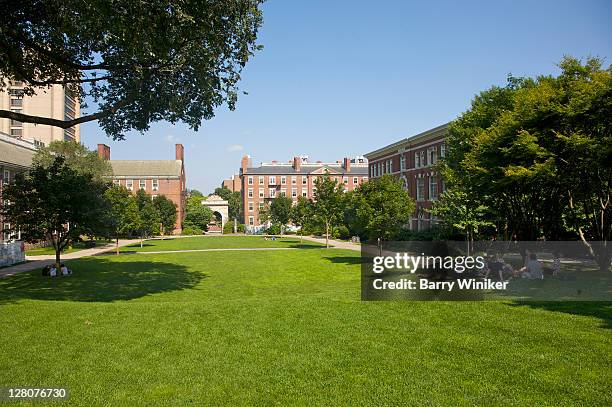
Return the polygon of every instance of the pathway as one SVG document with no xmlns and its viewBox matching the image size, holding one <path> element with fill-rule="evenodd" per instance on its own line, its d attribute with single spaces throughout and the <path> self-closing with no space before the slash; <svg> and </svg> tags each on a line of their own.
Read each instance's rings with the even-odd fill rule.
<svg viewBox="0 0 612 407">
<path fill-rule="evenodd" d="M 42 255 L 38 256 L 26 256 L 27 262 L 0 269 L 0 278 L 7 277 L 19 273 L 37 269 L 41 269 L 46 265 L 55 260 L 55 255 Z M 77 259 L 83 257 L 93 256 L 115 250 L 116 245 L 114 243 L 110 243 L 103 246 L 80 250 L 78 251 L 62 255 L 62 260 L 66 260 Z M 121 247 L 140 241 L 138 240 L 119 239 L 119 246 Z"/>
<path fill-rule="evenodd" d="M 357 251 L 361 251 L 361 245 L 352 242 L 342 241 L 331 239 L 329 240 L 330 247 Z M 325 237 L 319 237 L 303 236 L 303 239 L 319 243 L 325 245 Z"/>
</svg>

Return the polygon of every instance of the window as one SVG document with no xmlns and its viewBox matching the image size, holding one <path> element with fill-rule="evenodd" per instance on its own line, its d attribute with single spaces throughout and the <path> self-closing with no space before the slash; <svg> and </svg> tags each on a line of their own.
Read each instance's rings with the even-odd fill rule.
<svg viewBox="0 0 612 407">
<path fill-rule="evenodd" d="M 142 179 L 139 182 L 139 188 L 142 189 L 146 189 L 146 180 Z"/>
<path fill-rule="evenodd" d="M 296 185 L 297 183 L 297 178 L 294 176 L 292 176 L 291 179 L 291 183 L 292 185 Z"/>
<path fill-rule="evenodd" d="M 269 188 L 269 197 L 271 198 L 275 198 L 276 196 L 276 189 L 274 188 Z"/>
<path fill-rule="evenodd" d="M 129 179 L 131 180 L 126 180 L 126 186 L 128 190 L 132 190 L 133 188 L 133 180 Z"/>
<path fill-rule="evenodd" d="M 113 183 L 115 186 L 119 186 L 120 185 L 120 181 L 117 179 L 113 179 Z"/>
<path fill-rule="evenodd" d="M 292 188 L 292 198 L 297 198 L 297 190 L 296 188 Z"/>
<path fill-rule="evenodd" d="M 10 131 L 11 136 L 14 136 L 18 137 L 22 136 L 22 128 L 12 128 Z"/>
<path fill-rule="evenodd" d="M 417 201 L 424 201 L 424 191 L 425 193 L 424 179 L 422 178 L 417 178 L 416 182 L 417 188 L 417 198 L 416 196 Z"/>
<path fill-rule="evenodd" d="M 281 196 L 285 197 L 286 195 L 286 190 L 285 188 L 281 188 L 280 195 Z"/>
<path fill-rule="evenodd" d="M 253 190 L 254 189 L 250 188 L 248 190 L 248 198 L 253 198 Z"/>
<path fill-rule="evenodd" d="M 259 191 L 259 198 L 264 198 L 264 190 L 262 189 L 260 190 Z"/>
<path fill-rule="evenodd" d="M 446 191 L 446 187 L 445 182 L 444 180 L 441 180 L 441 191 L 442 193 Z"/>
<path fill-rule="evenodd" d="M 430 165 L 434 165 L 437 161 L 437 148 L 435 147 L 432 147 L 428 148 L 428 161 Z"/>
<path fill-rule="evenodd" d="M 158 191 L 159 187 L 159 183 L 158 179 L 153 179 L 152 182 L 152 190 L 154 191 Z"/>
<path fill-rule="evenodd" d="M 405 156 L 402 154 L 400 157 L 400 170 L 402 170 L 402 171 L 406 169 L 406 163 Z"/>
<path fill-rule="evenodd" d="M 250 176 L 248 178 L 248 185 L 253 185 L 253 178 L 254 177 Z"/>
<path fill-rule="evenodd" d="M 424 167 L 426 164 L 426 158 L 425 151 L 418 151 L 420 152 L 415 152 L 415 168 L 417 168 Z"/>
<path fill-rule="evenodd" d="M 264 185 L 264 178 L 263 176 L 259 176 L 259 185 Z"/>
<path fill-rule="evenodd" d="M 249 216 L 248 221 L 249 221 L 249 225 L 253 226 L 254 224 L 254 218 L 253 216 Z"/>
<path fill-rule="evenodd" d="M 258 207 L 260 211 L 264 209 L 264 203 L 262 202 L 261 201 L 258 205 Z"/>
<path fill-rule="evenodd" d="M 285 185 L 286 183 L 286 178 L 287 177 L 283 176 L 281 178 L 281 185 Z"/>
<path fill-rule="evenodd" d="M 354 185 L 358 184 L 358 177 L 353 177 L 353 183 Z"/>
<path fill-rule="evenodd" d="M 307 192 L 306 191 L 302 191 L 302 195 L 303 197 L 307 197 Z"/>
<path fill-rule="evenodd" d="M 10 106 L 13 107 L 22 107 L 23 105 L 23 99 L 21 98 L 11 98 L 10 102 Z"/>
<path fill-rule="evenodd" d="M 302 185 L 307 185 L 307 178 L 303 176 L 302 179 Z"/>
<path fill-rule="evenodd" d="M 429 180 L 429 200 L 436 200 L 438 197 L 438 188 L 437 179 L 434 177 L 430 177 Z"/>
<path fill-rule="evenodd" d="M 254 203 L 252 202 L 248 202 L 248 210 L 249 212 L 253 212 L 254 210 Z"/>
<path fill-rule="evenodd" d="M 393 171 L 393 167 L 392 160 L 388 160 L 387 163 L 387 173 L 392 173 Z"/>
<path fill-rule="evenodd" d="M 10 183 L 10 174 L 9 170 L 5 170 L 3 179 L 6 184 Z"/>
<path fill-rule="evenodd" d="M 347 177 L 343 177 L 343 183 L 346 185 L 348 185 L 349 181 L 349 178 Z"/>
<path fill-rule="evenodd" d="M 276 177 L 274 176 L 270 176 L 269 179 L 269 185 L 276 185 Z"/>
<path fill-rule="evenodd" d="M 376 165 L 378 166 L 377 171 L 377 175 L 380 176 L 383 174 L 383 170 L 382 163 L 380 162 Z"/>
<path fill-rule="evenodd" d="M 440 147 L 440 157 L 443 158 L 445 157 L 446 153 L 446 146 L 445 144 L 441 144 Z"/>
</svg>

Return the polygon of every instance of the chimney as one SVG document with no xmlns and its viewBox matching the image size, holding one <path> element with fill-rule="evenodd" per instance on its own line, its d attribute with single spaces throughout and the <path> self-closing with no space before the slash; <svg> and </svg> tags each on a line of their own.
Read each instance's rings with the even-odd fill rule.
<svg viewBox="0 0 612 407">
<path fill-rule="evenodd" d="M 346 157 L 344 159 L 344 164 L 343 166 L 345 170 L 346 173 L 350 172 L 350 158 Z"/>
<path fill-rule="evenodd" d="M 175 147 L 175 159 L 177 160 L 184 161 L 184 148 L 182 144 L 176 144 Z"/>
<path fill-rule="evenodd" d="M 299 172 L 301 168 L 301 158 L 299 157 L 294 157 L 293 160 L 293 167 L 295 171 Z"/>
<path fill-rule="evenodd" d="M 110 147 L 104 144 L 98 144 L 97 147 L 98 155 L 101 159 L 106 160 L 110 160 Z"/>
<path fill-rule="evenodd" d="M 242 157 L 241 162 L 241 171 L 243 174 L 247 173 L 247 170 L 249 163 L 250 156 L 246 155 Z"/>
</svg>

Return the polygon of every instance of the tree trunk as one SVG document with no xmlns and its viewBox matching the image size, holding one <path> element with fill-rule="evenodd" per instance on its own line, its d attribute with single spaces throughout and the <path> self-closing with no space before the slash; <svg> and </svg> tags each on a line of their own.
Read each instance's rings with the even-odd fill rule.
<svg viewBox="0 0 612 407">
<path fill-rule="evenodd" d="M 116 240 L 116 255 L 119 255 L 119 238 L 117 235 Z"/>
<path fill-rule="evenodd" d="M 55 259 L 56 267 L 58 274 L 58 276 L 61 268 L 61 249 L 59 245 L 60 244 L 57 244 L 55 250 Z"/>
<path fill-rule="evenodd" d="M 326 248 L 329 248 L 329 222 L 326 221 Z"/>
</svg>

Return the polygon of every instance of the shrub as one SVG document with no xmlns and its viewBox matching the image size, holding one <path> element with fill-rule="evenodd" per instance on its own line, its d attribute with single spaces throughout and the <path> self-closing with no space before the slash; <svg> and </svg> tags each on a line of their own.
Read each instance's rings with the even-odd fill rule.
<svg viewBox="0 0 612 407">
<path fill-rule="evenodd" d="M 234 223 L 231 221 L 229 221 L 224 225 L 223 230 L 223 234 L 229 234 L 233 233 L 233 229 Z"/>
<path fill-rule="evenodd" d="M 280 229 L 280 225 L 278 224 L 272 224 L 265 232 L 266 234 L 275 235 L 280 234 L 281 230 Z"/>
<path fill-rule="evenodd" d="M 340 239 L 346 240 L 350 239 L 351 235 L 349 230 L 346 225 L 342 225 L 336 228 L 335 228 L 333 236 Z"/>
<path fill-rule="evenodd" d="M 246 229 L 245 224 L 238 224 L 237 229 L 238 233 L 245 233 Z"/>
<path fill-rule="evenodd" d="M 192 225 L 188 225 L 182 229 L 182 235 L 200 235 L 204 232 L 199 227 Z"/>
</svg>

